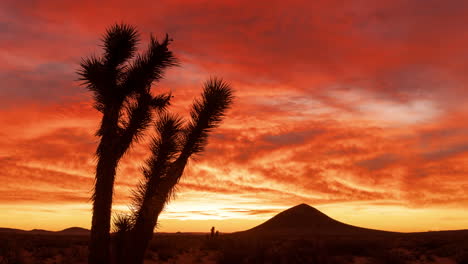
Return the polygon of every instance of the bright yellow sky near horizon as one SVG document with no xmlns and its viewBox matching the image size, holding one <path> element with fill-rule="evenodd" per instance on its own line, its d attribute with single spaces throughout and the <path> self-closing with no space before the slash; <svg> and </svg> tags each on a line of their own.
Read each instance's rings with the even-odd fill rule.
<svg viewBox="0 0 468 264">
<path fill-rule="evenodd" d="M 361 227 L 398 232 L 416 232 L 465 229 L 468 225 L 468 212 L 462 210 L 437 208 L 423 209 L 413 209 L 394 206 L 372 206 L 347 204 L 341 205 L 336 204 L 315 207 L 332 218 L 341 222 Z M 0 209 L 3 215 L 8 216 L 0 218 L 0 226 L 25 230 L 38 229 L 57 231 L 74 226 L 90 229 L 90 221 L 91 217 L 90 206 L 51 206 L 17 207 L 1 205 Z M 177 201 L 161 216 L 157 232 L 208 232 L 213 225 L 221 232 L 233 232 L 246 230 L 264 222 L 276 214 L 266 214 L 261 216 L 249 217 L 234 214 L 222 217 L 204 217 L 187 215 L 181 220 L 171 215 L 185 213 L 176 209 Z M 277 208 L 279 212 L 288 208 Z"/>
</svg>

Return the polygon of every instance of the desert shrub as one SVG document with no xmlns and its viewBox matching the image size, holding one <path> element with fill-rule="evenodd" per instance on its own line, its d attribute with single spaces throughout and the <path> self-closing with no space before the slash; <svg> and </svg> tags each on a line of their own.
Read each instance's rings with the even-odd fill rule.
<svg viewBox="0 0 468 264">
<path fill-rule="evenodd" d="M 283 264 L 294 263 L 299 264 L 303 263 L 312 264 L 333 264 L 345 263 L 342 258 L 334 257 L 327 254 L 327 250 L 318 241 L 304 239 L 290 240 L 265 240 L 245 239 L 243 240 L 226 240 L 220 244 L 220 256 L 218 263 L 223 264 L 246 263 L 256 263 Z"/>
<path fill-rule="evenodd" d="M 204 235 L 180 234 L 156 234 L 151 242 L 150 242 L 147 253 L 150 255 L 156 254 L 160 260 L 166 261 L 191 250 L 200 248 L 203 243 L 204 239 Z"/>
<path fill-rule="evenodd" d="M 171 242 L 173 241 L 166 241 L 166 243 L 155 243 L 151 245 L 148 251 L 148 252 L 152 251 L 157 253 L 156 254 L 160 260 L 166 261 L 177 256 L 177 255 L 181 253 L 181 251 L 174 245 L 176 244 Z"/>
<path fill-rule="evenodd" d="M 434 255 L 441 257 L 448 257 L 453 256 L 455 255 L 457 251 L 457 247 L 454 245 L 450 244 L 448 245 L 444 245 L 431 251 Z"/>
<path fill-rule="evenodd" d="M 7 239 L 0 239 L 0 263 L 3 264 L 21 264 L 26 263 L 25 260 L 23 253 L 23 247 L 24 247 L 20 240 L 19 240 L 15 238 L 9 238 L 11 239 L 5 238 Z"/>
<path fill-rule="evenodd" d="M 224 240 L 223 242 L 219 244 L 219 249 L 221 252 L 218 261 L 219 264 L 231 264 L 246 263 L 243 261 L 249 257 L 249 248 L 243 243 L 238 241 L 232 240 Z"/>
<path fill-rule="evenodd" d="M 445 241 L 432 239 L 431 240 L 421 241 L 420 248 L 421 248 L 423 252 L 428 252 L 437 249 L 441 247 L 445 244 L 447 244 L 443 242 Z"/>
<path fill-rule="evenodd" d="M 468 250 L 464 250 L 464 251 L 459 253 L 459 254 L 455 255 L 457 256 L 455 257 L 458 264 L 468 264 Z"/>
<path fill-rule="evenodd" d="M 34 253 L 34 257 L 39 259 L 42 261 L 46 261 L 44 260 L 50 259 L 60 254 L 60 253 L 59 249 L 52 247 L 41 247 L 36 249 Z"/>
<path fill-rule="evenodd" d="M 383 252 L 380 256 L 374 256 L 375 259 L 376 257 L 376 263 L 381 264 L 404 264 L 408 263 L 408 262 L 404 255 L 403 256 L 400 252 L 394 251 L 387 251 Z"/>
<path fill-rule="evenodd" d="M 384 242 L 379 240 L 367 238 L 359 239 L 355 238 L 341 237 L 337 237 L 335 238 L 326 240 L 323 247 L 327 249 L 329 255 L 334 256 L 344 256 L 348 255 L 357 256 L 367 256 L 369 257 L 382 255 L 389 246 Z"/>
</svg>

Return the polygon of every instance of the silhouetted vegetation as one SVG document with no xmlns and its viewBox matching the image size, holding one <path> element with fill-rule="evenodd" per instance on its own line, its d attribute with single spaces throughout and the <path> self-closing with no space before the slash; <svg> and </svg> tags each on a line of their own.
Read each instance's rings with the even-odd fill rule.
<svg viewBox="0 0 468 264">
<path fill-rule="evenodd" d="M 136 47 L 139 40 L 139 34 L 133 26 L 117 24 L 109 28 L 103 38 L 104 54 L 100 57 L 92 56 L 83 60 L 79 71 L 80 79 L 87 88 L 94 93 L 95 107 L 102 115 L 102 120 L 96 135 L 101 138 L 96 153 L 98 157 L 93 198 L 93 212 L 90 247 L 89 263 L 96 264 L 110 263 L 109 254 L 111 210 L 114 180 L 117 166 L 121 158 L 133 142 L 139 139 L 152 120 L 152 110 L 161 111 L 168 105 L 171 97 L 168 93 L 154 96 L 150 93 L 153 82 L 158 81 L 162 78 L 164 70 L 176 63 L 175 59 L 168 47 L 169 43 L 168 35 L 161 43 L 152 37 L 147 50 L 142 54 L 136 56 Z"/>
<path fill-rule="evenodd" d="M 151 148 L 152 155 L 147 161 L 143 172 L 144 178 L 134 193 L 133 206 L 133 214 L 129 216 L 132 227 L 129 233 L 127 246 L 128 250 L 119 258 L 126 259 L 126 263 L 142 263 L 145 251 L 152 237 L 159 215 L 174 194 L 175 186 L 179 182 L 189 158 L 193 155 L 202 152 L 207 142 L 208 133 L 219 125 L 226 111 L 232 102 L 232 91 L 228 84 L 219 79 L 214 78 L 205 83 L 201 98 L 194 101 L 191 112 L 191 121 L 185 124 L 180 117 L 166 113 L 160 115 L 156 123 L 156 136 L 153 140 Z"/>
<path fill-rule="evenodd" d="M 176 64 L 176 60 L 168 48 L 169 42 L 168 35 L 161 43 L 151 36 L 150 44 L 146 52 L 135 57 L 136 46 L 139 41 L 138 33 L 134 27 L 126 25 L 115 25 L 106 32 L 103 40 L 104 53 L 102 57 L 92 57 L 83 60 L 79 73 L 84 84 L 94 94 L 95 108 L 103 114 L 100 128 L 97 133 L 101 140 L 96 152 L 98 159 L 96 171 L 96 180 L 93 197 L 93 214 L 90 246 L 89 263 L 94 264 L 110 263 L 109 244 L 110 221 L 113 189 L 116 168 L 121 158 L 133 142 L 139 139 L 144 131 L 150 124 L 153 118 L 153 110 L 160 111 L 155 124 L 155 133 L 150 150 L 153 154 L 146 162 L 143 172 L 144 178 L 134 193 L 132 215 L 120 216 L 116 219 L 117 235 L 114 251 L 119 255 L 115 258 L 122 263 L 142 263 L 145 251 L 152 236 L 159 215 L 174 193 L 175 187 L 183 174 L 184 169 L 190 157 L 203 151 L 206 144 L 209 132 L 218 126 L 231 104 L 233 99 L 231 87 L 221 79 L 213 78 L 206 82 L 201 98 L 194 101 L 190 114 L 191 120 L 186 123 L 176 115 L 163 112 L 172 97 L 168 94 L 153 96 L 150 90 L 153 82 L 160 80 L 165 69 Z"/>
</svg>

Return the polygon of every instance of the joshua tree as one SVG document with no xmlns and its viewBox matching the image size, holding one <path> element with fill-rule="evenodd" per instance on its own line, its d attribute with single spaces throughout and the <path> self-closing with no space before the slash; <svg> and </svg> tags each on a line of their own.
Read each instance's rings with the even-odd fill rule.
<svg viewBox="0 0 468 264">
<path fill-rule="evenodd" d="M 111 210 L 114 180 L 117 166 L 120 160 L 132 143 L 140 137 L 151 121 L 153 110 L 162 110 L 168 105 L 171 96 L 167 94 L 153 96 L 150 91 L 152 83 L 161 79 L 165 69 L 176 64 L 173 54 L 168 49 L 169 41 L 168 36 L 160 43 L 152 35 L 147 52 L 135 57 L 136 47 L 139 41 L 139 34 L 134 27 L 122 24 L 116 24 L 108 29 L 103 38 L 104 54 L 100 57 L 92 56 L 82 60 L 79 71 L 80 79 L 87 88 L 94 93 L 95 107 L 103 115 L 97 134 L 101 139 L 96 151 L 97 161 L 94 192 L 92 197 L 93 203 L 93 211 L 89 257 L 89 264 L 105 264 L 110 263 L 109 254 Z"/>
<path fill-rule="evenodd" d="M 175 187 L 183 174 L 184 169 L 190 157 L 203 151 L 210 131 L 218 126 L 233 100 L 232 91 L 229 85 L 219 79 L 211 79 L 205 83 L 202 98 L 194 101 L 191 112 L 191 121 L 184 127 L 181 118 L 174 115 L 162 114 L 156 123 L 156 134 L 151 147 L 152 154 L 143 171 L 144 178 L 134 195 L 134 208 L 133 215 L 129 217 L 133 223 L 133 227 L 129 233 L 128 249 L 127 254 L 123 259 L 127 258 L 126 263 L 132 263 L 139 264 L 143 263 L 144 254 L 153 234 L 159 215 L 174 193 Z"/>
</svg>

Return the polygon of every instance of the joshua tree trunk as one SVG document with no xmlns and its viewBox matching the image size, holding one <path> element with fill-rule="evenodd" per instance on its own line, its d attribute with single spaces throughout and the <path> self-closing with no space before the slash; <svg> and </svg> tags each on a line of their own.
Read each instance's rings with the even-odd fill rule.
<svg viewBox="0 0 468 264">
<path fill-rule="evenodd" d="M 131 242 L 129 246 L 129 252 L 130 254 L 128 263 L 135 264 L 142 264 L 144 260 L 144 255 L 153 236 L 154 229 L 157 223 L 158 217 L 164 208 L 174 187 L 177 183 L 184 170 L 187 160 L 172 163 L 172 168 L 165 177 L 159 178 L 154 177 L 148 182 L 146 194 L 137 217 L 132 231 L 130 235 Z"/>
<path fill-rule="evenodd" d="M 114 151 L 114 147 L 116 135 L 119 111 L 111 109 L 104 112 L 100 131 L 103 135 L 100 143 L 96 151 L 99 157 L 96 169 L 95 186 L 93 196 L 93 209 L 91 235 L 89 250 L 90 254 L 88 259 L 90 264 L 105 264 L 110 263 L 110 225 L 112 206 L 113 188 L 117 165 L 119 158 Z"/>
<path fill-rule="evenodd" d="M 109 263 L 109 258 L 110 254 L 109 250 L 110 240 L 110 230 L 111 210 L 114 178 L 117 164 L 117 161 L 113 160 L 106 161 L 100 160 L 97 166 L 97 173 L 100 177 L 96 177 L 96 181 L 94 198 L 93 211 L 91 235 L 89 263 L 94 264 L 102 263 L 104 264 Z"/>
</svg>

